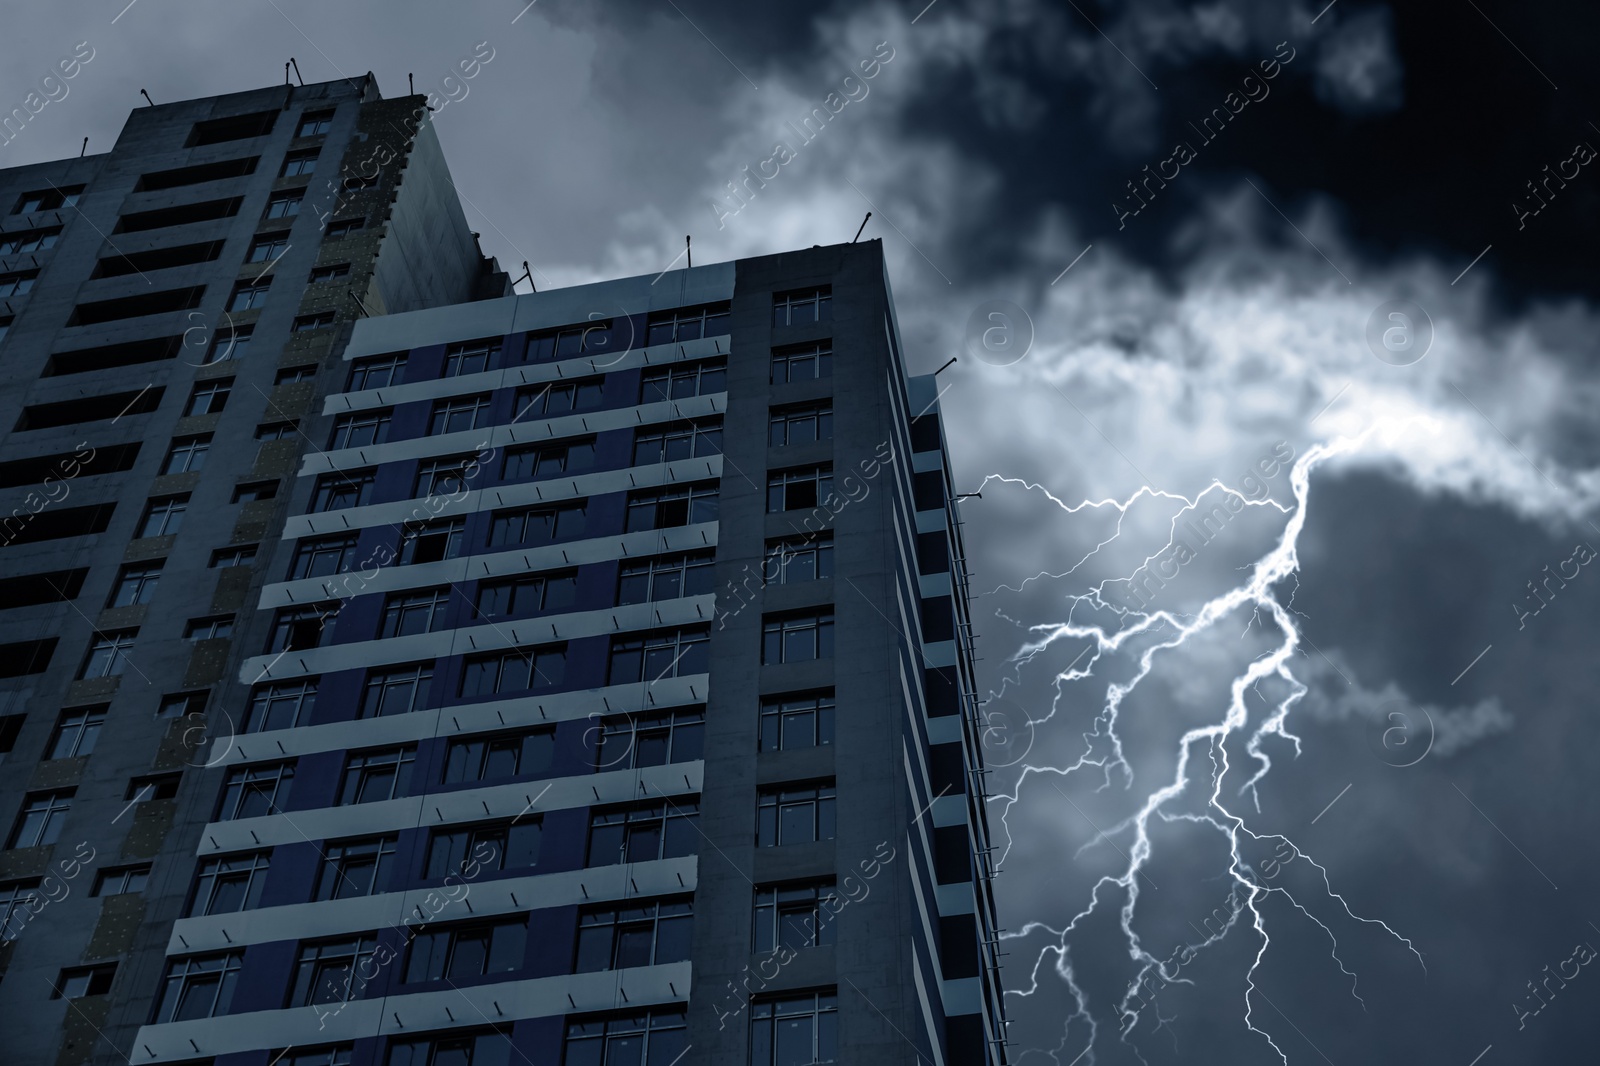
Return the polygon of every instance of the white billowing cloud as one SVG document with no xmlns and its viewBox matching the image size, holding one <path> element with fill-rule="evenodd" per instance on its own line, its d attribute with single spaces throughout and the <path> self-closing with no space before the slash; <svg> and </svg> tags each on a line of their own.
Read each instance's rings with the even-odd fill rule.
<svg viewBox="0 0 1600 1066">
<path fill-rule="evenodd" d="M 1385 7 L 1364 12 L 1337 27 L 1320 49 L 1316 62 L 1316 91 L 1323 101 L 1353 114 L 1371 114 L 1394 110 L 1401 105 L 1403 92 L 1401 66 L 1394 46 L 1390 13 Z"/>
<path fill-rule="evenodd" d="M 1360 723 L 1375 754 L 1392 765 L 1415 765 L 1426 757 L 1446 758 L 1484 739 L 1509 732 L 1515 722 L 1496 696 L 1472 704 L 1452 707 L 1413 701 L 1392 680 L 1376 690 L 1363 686 L 1345 657 L 1336 649 L 1324 649 L 1328 658 L 1313 656 L 1297 666 L 1296 675 L 1309 689 L 1297 707 L 1297 713 L 1322 722 L 1343 723 L 1354 719 Z"/>
</svg>

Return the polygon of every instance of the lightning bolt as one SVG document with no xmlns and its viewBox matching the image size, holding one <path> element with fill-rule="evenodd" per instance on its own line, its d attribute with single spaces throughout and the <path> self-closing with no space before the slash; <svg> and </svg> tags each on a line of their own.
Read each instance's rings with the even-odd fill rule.
<svg viewBox="0 0 1600 1066">
<path fill-rule="evenodd" d="M 1288 580 L 1298 589 L 1298 544 L 1306 519 L 1312 471 L 1325 462 L 1364 451 L 1378 437 L 1390 448 L 1398 436 L 1420 425 L 1438 431 L 1433 420 L 1422 416 L 1372 426 L 1359 434 L 1316 444 L 1294 462 L 1289 477 L 1294 506 L 1248 497 L 1216 480 L 1192 498 L 1144 486 L 1125 500 L 1101 499 L 1068 504 L 1037 484 L 993 474 L 986 478 L 1042 494 L 1068 515 L 1109 508 L 1118 512 L 1113 532 L 1063 572 L 1036 574 L 1008 590 L 1019 591 L 1032 581 L 1069 577 L 1121 534 L 1129 510 L 1143 499 L 1182 502 L 1172 520 L 1167 545 L 1147 557 L 1127 578 L 1106 579 L 1073 596 L 1064 621 L 1027 626 L 1030 637 L 1010 658 L 1015 674 L 1060 642 L 1087 640 L 1089 654 L 1053 676 L 1055 691 L 1048 713 L 1027 723 L 1033 729 L 1054 719 L 1069 684 L 1092 677 L 1096 664 L 1108 656 L 1137 647 L 1136 668 L 1129 680 L 1107 683 L 1103 702 L 1086 733 L 1082 753 L 1067 766 L 1023 764 L 1012 790 L 989 797 L 1002 805 L 1006 840 L 1002 864 L 1012 845 L 1009 815 L 1029 778 L 1046 774 L 1062 778 L 1092 767 L 1103 777 L 1097 792 L 1112 785 L 1114 771 L 1129 790 L 1134 778 L 1117 728 L 1123 703 L 1150 674 L 1158 658 L 1248 607 L 1251 626 L 1278 633 L 1277 643 L 1231 680 L 1229 704 L 1219 720 L 1187 730 L 1179 741 L 1173 779 L 1146 795 L 1135 814 L 1093 837 L 1085 848 L 1132 832 L 1122 872 L 1098 879 L 1085 904 L 1062 929 L 1031 921 L 1007 940 L 1048 933 L 1050 939 L 1035 958 L 1027 987 L 1006 992 L 1024 998 L 1040 991 L 1040 971 L 1048 958 L 1077 1006 L 1065 1021 L 1059 1051 L 1064 1052 L 1076 1023 L 1086 1026 L 1088 1039 L 1078 1059 L 1092 1066 L 1100 1027 L 1073 965 L 1069 940 L 1107 896 L 1122 895 L 1119 922 L 1137 977 L 1116 1006 L 1121 1041 L 1143 1060 L 1129 1038 L 1142 1017 L 1137 990 L 1153 977 L 1164 983 L 1192 983 L 1171 960 L 1158 959 L 1143 943 L 1133 924 L 1152 851 L 1150 820 L 1194 823 L 1217 833 L 1228 843 L 1229 919 L 1191 948 L 1185 964 L 1247 922 L 1259 942 L 1246 975 L 1244 1021 L 1288 1066 L 1287 1054 L 1255 1018 L 1256 978 L 1271 942 L 1261 904 L 1278 893 L 1329 937 L 1331 957 L 1351 983 L 1351 995 L 1365 1007 L 1357 990 L 1357 978 L 1340 959 L 1337 935 L 1283 885 L 1266 884 L 1241 853 L 1241 844 L 1279 841 L 1319 873 L 1325 895 L 1353 921 L 1376 925 L 1424 963 L 1414 944 L 1383 921 L 1358 915 L 1333 887 L 1327 869 L 1284 835 L 1256 833 L 1225 802 L 1224 784 L 1232 771 L 1226 741 L 1238 735 L 1253 771 L 1236 793 L 1249 793 L 1259 814 L 1258 784 L 1273 767 L 1263 742 L 1275 735 L 1301 749 L 1301 739 L 1288 729 L 1289 714 L 1309 689 L 1292 674 L 1291 663 L 1302 642 L 1291 592 L 1288 605 L 1279 602 L 1274 589 Z M 1230 496 L 1246 506 L 1274 508 L 1286 518 L 1279 538 L 1239 584 L 1203 603 L 1193 614 L 1136 609 L 1107 599 L 1108 586 L 1129 585 L 1177 542 L 1178 521 L 1211 494 Z M 1200 812 L 1173 810 L 1195 782 L 1190 759 L 1199 752 L 1209 760 L 1210 791 Z M 1245 698 L 1252 691 L 1271 708 L 1252 731 Z M 1079 612 L 1110 612 L 1118 620 L 1113 628 L 1078 620 Z M 1287 690 L 1273 702 L 1258 688 L 1265 680 Z"/>
</svg>

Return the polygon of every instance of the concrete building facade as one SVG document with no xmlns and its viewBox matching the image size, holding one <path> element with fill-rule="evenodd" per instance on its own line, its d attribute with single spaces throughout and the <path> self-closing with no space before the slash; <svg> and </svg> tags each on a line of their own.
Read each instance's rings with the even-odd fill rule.
<svg viewBox="0 0 1600 1066">
<path fill-rule="evenodd" d="M 964 556 L 935 378 L 907 378 L 880 244 L 865 241 L 519 296 L 469 242 L 429 128 L 409 126 L 364 82 L 200 101 L 138 133 L 144 161 L 84 160 L 0 179 L 0 195 L 82 184 L 78 205 L 106 234 L 65 229 L 39 284 L 63 279 L 54 303 L 24 305 L 0 351 L 44 367 L 5 386 L 17 421 L 0 463 L 41 477 L 91 433 L 94 452 L 32 527 L 75 506 L 73 536 L 19 536 L 5 579 L 29 605 L 0 604 L 9 718 L 0 818 L 14 817 L 0 867 L 0 917 L 11 921 L 0 994 L 6 1061 L 261 1066 L 607 1066 L 1003 1063 L 1007 1061 Z M 394 136 L 393 162 L 355 178 L 302 244 L 303 208 L 269 270 L 300 302 L 219 316 L 204 277 L 173 271 L 215 319 L 198 351 L 251 330 L 248 351 L 222 360 L 111 362 L 89 393 L 115 417 L 68 419 L 48 366 L 131 358 L 122 333 L 75 342 L 76 322 L 153 298 L 126 281 L 104 293 L 86 279 L 125 216 L 239 197 L 259 216 L 288 178 L 144 204 L 128 186 L 152 173 L 225 162 L 177 142 L 246 128 L 261 166 L 286 167 L 322 110 L 345 157 Z M 385 213 L 360 272 L 309 282 Z M 187 409 L 208 382 L 233 379 L 221 414 Z M 279 241 L 217 225 L 181 243 Z M 140 338 L 191 309 L 141 314 Z M 210 433 L 202 465 L 166 470 L 186 457 Z M 128 460 L 111 439 L 135 417 Z"/>
</svg>

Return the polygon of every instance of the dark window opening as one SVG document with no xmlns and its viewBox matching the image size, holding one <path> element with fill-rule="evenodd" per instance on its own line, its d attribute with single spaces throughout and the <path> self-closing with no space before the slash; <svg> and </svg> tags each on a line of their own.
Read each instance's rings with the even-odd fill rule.
<svg viewBox="0 0 1600 1066">
<path fill-rule="evenodd" d="M 122 216 L 114 232 L 139 232 L 231 217 L 236 215 L 242 203 L 242 197 L 234 197 L 132 213 Z"/>
<path fill-rule="evenodd" d="M 146 173 L 139 179 L 134 188 L 135 192 L 164 190 L 211 181 L 244 176 L 254 172 L 259 161 L 259 157 L 240 158 Z"/>
<path fill-rule="evenodd" d="M 51 637 L 0 645 L 0 679 L 20 677 L 44 672 L 49 666 L 58 642 L 58 638 Z"/>
<path fill-rule="evenodd" d="M 87 568 L 32 574 L 0 579 L 0 610 L 60 602 L 69 602 L 77 597 L 88 572 Z"/>
<path fill-rule="evenodd" d="M 16 432 L 115 419 L 125 415 L 149 413 L 158 407 L 164 391 L 162 387 L 147 387 L 143 389 L 28 406 L 24 408 L 15 427 Z"/>
<path fill-rule="evenodd" d="M 8 516 L 0 516 L 0 547 L 105 533 L 115 506 L 114 502 L 103 503 L 63 509 L 49 508 L 37 513 L 24 512 L 21 516 L 15 512 Z"/>
<path fill-rule="evenodd" d="M 90 325 L 192 309 L 198 306 L 205 291 L 204 285 L 79 304 L 66 324 L 70 326 Z"/>
<path fill-rule="evenodd" d="M 144 339 L 52 354 L 40 377 L 61 376 L 102 370 L 175 358 L 183 349 L 183 336 L 175 335 L 166 337 Z"/>
<path fill-rule="evenodd" d="M 211 241 L 125 254 L 119 253 L 99 259 L 91 278 L 103 278 L 149 272 L 214 261 L 219 257 L 224 245 L 223 241 Z"/>
<path fill-rule="evenodd" d="M 207 120 L 196 123 L 187 142 L 186 147 L 195 147 L 260 136 L 270 133 L 274 126 L 278 113 L 276 109 L 247 114 Z"/>
<path fill-rule="evenodd" d="M 0 488 L 40 485 L 46 477 L 68 477 L 81 478 L 97 474 L 121 472 L 132 468 L 140 451 L 140 442 L 130 442 L 93 449 L 86 446 L 75 452 L 66 452 L 18 459 L 0 463 Z M 90 453 L 86 458 L 80 458 L 86 450 Z"/>
</svg>

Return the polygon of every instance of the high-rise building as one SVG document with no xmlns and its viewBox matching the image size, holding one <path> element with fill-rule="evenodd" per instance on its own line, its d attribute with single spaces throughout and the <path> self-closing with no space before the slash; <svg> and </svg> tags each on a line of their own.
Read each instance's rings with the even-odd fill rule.
<svg viewBox="0 0 1600 1066">
<path fill-rule="evenodd" d="M 27 766 L 0 795 L 15 815 L 0 896 L 25 912 L 0 989 L 0 1031 L 15 1062 L 123 1062 L 221 1066 L 804 1066 L 820 1062 L 954 1066 L 1007 1062 L 964 557 L 934 378 L 907 378 L 880 244 L 831 246 L 526 295 L 510 295 L 468 241 L 451 307 L 354 287 L 367 311 L 345 344 L 308 355 L 292 450 L 237 436 L 178 487 L 141 455 L 125 474 L 81 472 L 71 485 L 139 475 L 140 522 L 164 522 L 161 501 L 189 492 L 179 539 L 114 518 L 80 555 L 10 572 L 48 571 L 24 588 L 73 588 L 26 609 L 17 644 L 61 634 L 45 669 L 8 680 L 21 728 L 5 761 Z M 211 431 L 139 416 L 147 450 Z M 73 696 L 78 667 L 121 679 Z M 54 452 L 100 430 L 68 421 Z M 184 554 L 183 579 L 143 564 Z M 225 502 L 273 478 L 271 500 Z M 250 544 L 248 566 L 207 571 L 208 558 L 230 563 Z M 261 372 L 259 340 L 235 370 Z M 105 733 L 85 762 L 81 738 Z M 71 891 L 49 903 L 51 876 Z"/>
<path fill-rule="evenodd" d="M 509 282 L 475 247 L 421 97 L 384 101 L 371 77 L 269 89 L 136 109 L 109 153 L 0 170 L 0 651 L 0 1062 L 69 1064 L 126 1052 L 152 989 L 138 962 L 163 952 L 172 916 L 158 907 L 165 893 L 182 893 L 193 873 L 158 858 L 197 830 L 176 820 L 185 793 L 210 785 L 194 768 L 207 717 L 226 712 L 243 649 L 232 636 L 256 598 L 320 396 L 356 318 L 507 294 Z"/>
</svg>

